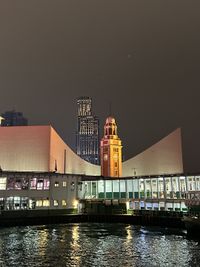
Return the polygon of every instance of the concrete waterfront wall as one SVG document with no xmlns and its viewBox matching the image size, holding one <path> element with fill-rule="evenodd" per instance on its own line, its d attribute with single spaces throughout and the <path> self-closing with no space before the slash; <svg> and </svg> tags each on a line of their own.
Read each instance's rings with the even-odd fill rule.
<svg viewBox="0 0 200 267">
<path fill-rule="evenodd" d="M 50 224 L 73 223 L 83 223 L 87 222 L 102 223 L 122 223 L 135 225 L 146 226 L 156 226 L 174 228 L 180 228 L 184 229 L 185 227 L 182 221 L 182 217 L 177 215 L 173 216 L 169 214 L 169 216 L 162 216 L 158 214 L 139 214 L 135 215 L 109 214 L 72 214 L 77 211 L 75 210 L 62 211 L 64 210 L 57 211 L 53 210 L 39 211 L 26 210 L 28 211 L 16 212 L 5 211 L 0 214 L 0 227 L 7 227 L 21 225 L 39 225 Z"/>
</svg>

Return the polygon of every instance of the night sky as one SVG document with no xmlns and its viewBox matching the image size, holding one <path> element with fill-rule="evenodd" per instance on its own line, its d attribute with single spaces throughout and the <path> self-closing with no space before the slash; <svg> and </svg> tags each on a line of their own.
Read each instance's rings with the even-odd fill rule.
<svg viewBox="0 0 200 267">
<path fill-rule="evenodd" d="M 118 132 L 124 146 L 123 151 L 125 159 L 132 157 L 162 138 L 178 127 L 182 128 L 184 162 L 185 171 L 193 172 L 200 171 L 200 1 L 184 0 L 163 1 L 133 0 L 128 1 L 106 0 L 76 0 L 28 0 L 6 1 L 0 0 L 0 113 L 13 109 L 23 112 L 29 120 L 29 124 L 51 124 L 68 144 L 74 149 L 75 145 L 76 117 L 76 99 L 80 96 L 90 96 L 93 100 L 93 108 L 95 115 L 100 116 L 102 129 L 105 120 L 109 113 L 109 101 L 112 106 L 112 114 L 116 119 L 118 126 Z"/>
</svg>

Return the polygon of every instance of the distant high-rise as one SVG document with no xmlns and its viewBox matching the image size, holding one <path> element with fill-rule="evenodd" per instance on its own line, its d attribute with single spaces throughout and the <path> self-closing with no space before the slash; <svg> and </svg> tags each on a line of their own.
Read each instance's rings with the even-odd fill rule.
<svg viewBox="0 0 200 267">
<path fill-rule="evenodd" d="M 1 126 L 26 126 L 28 125 L 28 121 L 24 116 L 23 118 L 23 113 L 21 112 L 17 112 L 14 110 L 10 111 L 6 111 L 6 112 L 1 114 L 1 116 L 3 119 L 1 121 Z"/>
<path fill-rule="evenodd" d="M 83 96 L 85 97 L 81 97 L 77 100 L 78 112 L 77 124 L 76 143 L 76 150 L 78 155 L 85 160 L 89 162 L 94 164 L 98 164 L 100 163 L 99 156 L 99 145 L 100 147 L 99 138 L 99 119 L 95 116 L 93 115 L 92 110 L 92 99 L 89 97 L 87 97 Z"/>
</svg>

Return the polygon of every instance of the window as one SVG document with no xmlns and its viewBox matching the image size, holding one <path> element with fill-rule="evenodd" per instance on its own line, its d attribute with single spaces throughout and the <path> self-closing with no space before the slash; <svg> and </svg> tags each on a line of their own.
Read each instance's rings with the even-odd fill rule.
<svg viewBox="0 0 200 267">
<path fill-rule="evenodd" d="M 74 191 L 75 187 L 75 184 L 72 180 L 71 185 L 71 191 Z"/>
<path fill-rule="evenodd" d="M 37 184 L 37 190 L 42 190 L 43 188 L 43 179 L 38 179 Z"/>
<path fill-rule="evenodd" d="M 66 200 L 62 200 L 62 206 L 67 206 Z"/>
<path fill-rule="evenodd" d="M 29 181 L 27 177 L 23 178 L 21 178 L 21 189 L 24 190 L 28 190 Z"/>
<path fill-rule="evenodd" d="M 67 186 L 67 182 L 65 181 L 63 181 L 63 187 L 66 187 Z"/>
<path fill-rule="evenodd" d="M 59 182 L 57 181 L 55 181 L 55 187 L 59 187 Z"/>
<path fill-rule="evenodd" d="M 36 200 L 36 207 L 49 207 L 50 205 L 50 201 L 47 199 L 38 199 L 40 200 Z M 30 206 L 30 201 L 29 204 Z M 33 204 L 32 207 L 33 209 Z"/>
<path fill-rule="evenodd" d="M 29 184 L 28 178 L 25 177 L 25 178 L 18 177 L 20 178 L 9 177 L 7 181 L 7 190 L 13 190 L 11 189 L 20 190 L 27 190 L 28 188 L 28 182 Z"/>
<path fill-rule="evenodd" d="M 30 183 L 30 189 L 36 189 L 37 183 L 37 178 L 31 178 Z"/>
<path fill-rule="evenodd" d="M 54 206 L 58 206 L 59 205 L 58 200 L 54 200 Z"/>
<path fill-rule="evenodd" d="M 43 200 L 36 200 L 36 207 L 42 207 L 42 203 L 43 205 L 42 201 Z"/>
<path fill-rule="evenodd" d="M 44 181 L 44 190 L 48 190 L 50 186 L 50 183 L 49 178 L 45 178 Z"/>
<path fill-rule="evenodd" d="M 6 184 L 7 178 L 6 177 L 2 177 L 1 179 L 0 177 L 0 190 L 6 190 Z"/>
<path fill-rule="evenodd" d="M 48 199 L 44 200 L 43 201 L 43 207 L 49 207 L 50 205 L 50 203 Z"/>
</svg>

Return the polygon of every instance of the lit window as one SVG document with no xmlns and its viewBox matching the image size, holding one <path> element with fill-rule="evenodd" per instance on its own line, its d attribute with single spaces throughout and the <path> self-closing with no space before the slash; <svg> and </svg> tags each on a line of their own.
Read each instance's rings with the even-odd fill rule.
<svg viewBox="0 0 200 267">
<path fill-rule="evenodd" d="M 55 183 L 55 187 L 59 187 L 59 182 L 57 180 Z"/>
<path fill-rule="evenodd" d="M 54 206 L 58 206 L 59 205 L 58 200 L 54 200 Z"/>
<path fill-rule="evenodd" d="M 71 185 L 71 191 L 74 191 L 75 187 L 75 184 L 72 180 Z"/>
<path fill-rule="evenodd" d="M 43 200 L 43 207 L 47 207 L 51 205 L 50 204 L 49 200 L 45 199 L 47 200 Z"/>
<path fill-rule="evenodd" d="M 21 189 L 21 179 L 19 178 L 15 180 L 15 189 Z"/>
<path fill-rule="evenodd" d="M 66 200 L 62 200 L 62 206 L 67 206 Z"/>
<path fill-rule="evenodd" d="M 7 178 L 5 177 L 1 178 L 0 179 L 0 190 L 6 190 L 6 184 Z"/>
<path fill-rule="evenodd" d="M 43 201 L 41 200 L 36 200 L 36 207 L 42 207 Z"/>
<path fill-rule="evenodd" d="M 45 178 L 44 181 L 44 190 L 48 190 L 50 186 L 50 182 L 48 178 Z"/>
<path fill-rule="evenodd" d="M 43 179 L 38 179 L 37 186 L 37 190 L 42 190 L 43 188 Z"/>
<path fill-rule="evenodd" d="M 37 178 L 31 178 L 30 183 L 30 189 L 36 189 L 37 183 Z"/>
<path fill-rule="evenodd" d="M 63 187 L 66 187 L 67 186 L 67 182 L 65 181 L 63 181 Z"/>
</svg>

